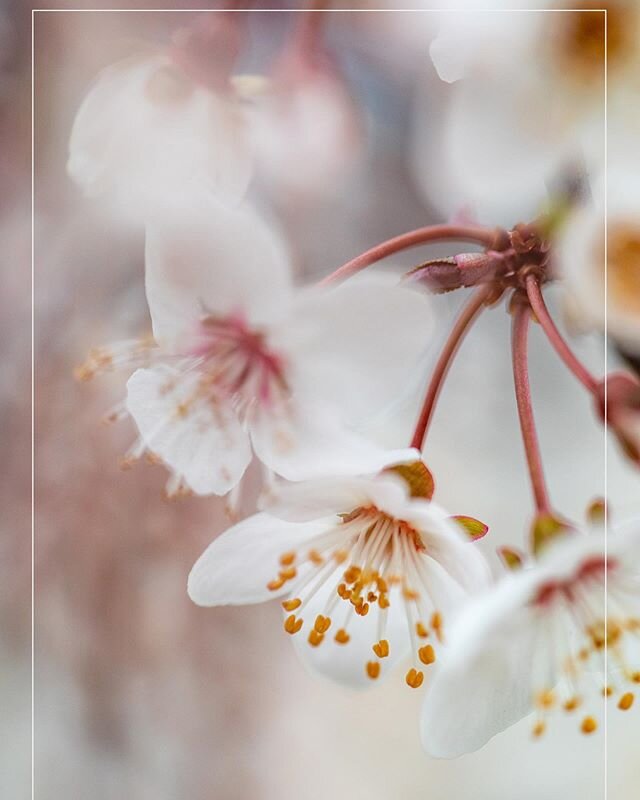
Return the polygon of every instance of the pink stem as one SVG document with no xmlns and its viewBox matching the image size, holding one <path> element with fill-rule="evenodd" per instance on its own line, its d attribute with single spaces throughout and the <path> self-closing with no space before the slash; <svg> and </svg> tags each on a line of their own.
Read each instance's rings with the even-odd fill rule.
<svg viewBox="0 0 640 800">
<path fill-rule="evenodd" d="M 495 234 L 493 230 L 478 226 L 440 224 L 420 228 L 403 234 L 381 243 L 363 253 L 340 267 L 321 281 L 319 285 L 327 285 L 345 280 L 374 263 L 400 251 L 421 245 L 441 241 L 468 241 L 488 247 L 494 242 Z"/>
<path fill-rule="evenodd" d="M 528 304 L 517 302 L 513 312 L 512 335 L 512 356 L 515 391 L 521 430 L 536 507 L 539 513 L 549 513 L 550 507 L 533 413 L 528 372 L 527 339 L 531 310 Z"/>
<path fill-rule="evenodd" d="M 422 450 L 425 437 L 441 389 L 454 358 L 465 335 L 476 317 L 483 307 L 491 291 L 490 287 L 484 286 L 477 290 L 465 306 L 452 329 L 441 353 L 428 386 L 427 391 L 418 421 L 411 442 L 410 446 Z"/>
<path fill-rule="evenodd" d="M 325 22 L 326 13 L 329 9 L 330 3 L 326 0 L 310 0 L 304 10 L 296 13 L 295 27 L 292 42 L 293 42 L 292 49 L 296 49 L 302 53 L 308 55 L 315 50 L 322 28 Z"/>
<path fill-rule="evenodd" d="M 526 279 L 525 283 L 527 295 L 532 308 L 538 320 L 548 339 L 558 355 L 573 374 L 592 395 L 596 392 L 599 382 L 576 357 L 559 331 L 548 311 L 538 280 L 534 275 L 529 275 Z"/>
</svg>

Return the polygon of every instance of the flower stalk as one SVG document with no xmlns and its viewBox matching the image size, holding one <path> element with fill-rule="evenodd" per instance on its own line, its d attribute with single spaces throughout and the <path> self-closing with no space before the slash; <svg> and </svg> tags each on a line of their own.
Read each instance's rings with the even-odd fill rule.
<svg viewBox="0 0 640 800">
<path fill-rule="evenodd" d="M 536 508 L 539 515 L 551 513 L 548 493 L 545 479 L 533 412 L 528 371 L 528 333 L 531 310 L 529 304 L 516 296 L 514 306 L 512 328 L 512 357 L 515 391 L 520 425 Z"/>
<path fill-rule="evenodd" d="M 439 394 L 454 358 L 469 328 L 487 301 L 491 293 L 491 287 L 483 286 L 474 293 L 469 302 L 465 305 L 450 334 L 441 353 L 430 381 L 418 421 L 411 442 L 410 446 L 422 450 L 427 430 L 432 417 Z"/>
<path fill-rule="evenodd" d="M 525 281 L 525 286 L 530 305 L 549 341 L 559 356 L 571 372 L 590 393 L 595 395 L 599 382 L 578 359 L 570 348 L 558 329 L 549 312 L 544 299 L 539 282 L 535 275 L 528 275 Z"/>
<path fill-rule="evenodd" d="M 419 228 L 389 239 L 375 246 L 344 264 L 320 282 L 321 287 L 343 281 L 351 277 L 367 267 L 395 253 L 425 244 L 447 241 L 465 241 L 488 247 L 493 244 L 496 234 L 494 230 L 479 226 L 463 225 L 440 224 Z"/>
</svg>

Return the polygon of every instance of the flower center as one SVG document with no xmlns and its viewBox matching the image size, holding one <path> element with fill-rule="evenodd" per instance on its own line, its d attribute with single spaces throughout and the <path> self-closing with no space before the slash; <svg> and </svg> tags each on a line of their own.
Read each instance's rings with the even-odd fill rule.
<svg viewBox="0 0 640 800">
<path fill-rule="evenodd" d="M 559 708 L 570 714 L 583 705 L 588 697 L 594 674 L 604 676 L 600 689 L 603 697 L 617 698 L 617 708 L 628 711 L 634 703 L 634 693 L 628 689 L 640 682 L 640 665 L 630 665 L 627 647 L 630 639 L 640 636 L 640 619 L 631 613 L 633 594 L 638 588 L 617 579 L 619 566 L 614 560 L 595 557 L 585 561 L 571 578 L 561 581 L 551 581 L 540 588 L 532 604 L 542 616 L 539 622 L 544 634 L 536 641 L 533 668 L 533 696 L 537 717 L 533 730 L 534 736 L 540 737 L 546 729 L 546 714 Z M 581 719 L 580 731 L 587 735 L 597 731 L 597 719 L 590 713 Z M 557 688 L 553 667 L 554 662 L 561 664 L 561 679 Z M 604 611 L 605 574 L 608 578 L 606 615 Z"/>
<path fill-rule="evenodd" d="M 314 541 L 314 547 L 304 554 L 293 551 L 281 555 L 279 576 L 268 584 L 269 590 L 278 591 L 288 582 L 292 584 L 289 598 L 281 604 L 291 614 L 285 619 L 284 628 L 290 634 L 297 634 L 306 623 L 302 615 L 312 597 L 327 584 L 333 584 L 323 611 L 308 628 L 308 644 L 316 648 L 321 645 L 336 616 L 341 620 L 333 638 L 339 645 L 347 645 L 351 637 L 349 629 L 360 618 L 377 612 L 377 635 L 371 643 L 372 657 L 363 664 L 367 676 L 375 680 L 380 674 L 381 660 L 389 656 L 390 644 L 386 636 L 388 613 L 392 603 L 402 603 L 412 648 L 413 665 L 406 674 L 406 683 L 413 688 L 420 687 L 424 677 L 422 667 L 436 661 L 434 646 L 426 641 L 432 633 L 438 641 L 442 634 L 442 616 L 434 606 L 428 590 L 423 561 L 426 549 L 419 533 L 405 521 L 393 518 L 374 506 L 359 507 L 341 516 L 341 521 Z"/>
<path fill-rule="evenodd" d="M 205 317 L 200 323 L 196 343 L 190 351 L 199 361 L 199 367 L 203 375 L 201 383 L 203 390 L 235 400 L 245 409 L 256 401 L 265 407 L 289 393 L 284 374 L 284 365 L 282 359 L 268 348 L 265 334 L 249 328 L 240 314 L 222 318 L 211 316 Z"/>
<path fill-rule="evenodd" d="M 626 9 L 624 3 L 609 2 L 607 6 L 606 47 L 605 49 L 605 15 L 599 0 L 587 0 L 580 3 L 580 10 L 552 15 L 553 26 L 557 25 L 556 54 L 562 66 L 568 70 L 568 74 L 584 82 L 602 79 L 606 53 L 609 70 L 615 68 L 624 62 L 633 49 L 633 39 L 629 34 L 634 28 L 634 20 L 631 18 L 635 13 L 630 4 Z"/>
<path fill-rule="evenodd" d="M 640 226 L 620 223 L 610 227 L 609 233 L 608 258 L 608 274 L 609 290 L 615 303 L 627 311 L 634 313 L 640 313 Z"/>
</svg>

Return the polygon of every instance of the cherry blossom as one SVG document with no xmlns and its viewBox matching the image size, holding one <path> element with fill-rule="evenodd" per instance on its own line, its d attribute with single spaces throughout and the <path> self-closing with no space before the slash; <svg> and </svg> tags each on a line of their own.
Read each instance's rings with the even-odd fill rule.
<svg viewBox="0 0 640 800">
<path fill-rule="evenodd" d="M 607 542 L 601 533 L 575 534 L 559 539 L 542 553 L 538 561 L 504 577 L 494 588 L 468 606 L 452 625 L 448 639 L 450 646 L 425 702 L 422 721 L 422 739 L 427 752 L 438 757 L 455 757 L 482 747 L 489 739 L 535 709 L 534 736 L 541 736 L 554 715 L 562 714 L 579 715 L 575 728 L 585 734 L 594 733 L 602 716 L 604 697 L 624 711 L 634 703 L 634 685 L 640 682 L 640 651 L 637 644 L 640 627 L 640 522 L 636 519 L 612 529 Z"/>
<path fill-rule="evenodd" d="M 352 687 L 365 687 L 410 654 L 412 664 L 404 676 L 409 687 L 418 688 L 424 680 L 424 670 L 434 662 L 446 622 L 467 595 L 487 585 L 488 573 L 483 556 L 442 509 L 418 494 L 424 468 L 414 450 L 388 455 L 390 467 L 377 475 L 326 479 L 279 486 L 268 506 L 268 513 L 260 513 L 230 528 L 209 546 L 191 570 L 187 590 L 196 604 L 207 606 L 256 603 L 283 596 L 284 630 L 293 637 L 299 656 L 316 672 Z M 400 459 L 411 460 L 407 471 L 393 465 Z M 411 485 L 401 475 L 410 475 Z"/>
<path fill-rule="evenodd" d="M 238 484 L 254 454 L 268 469 L 293 481 L 331 473 L 347 474 L 376 469 L 387 454 L 356 431 L 373 415 L 381 411 L 411 384 L 412 373 L 429 345 L 431 322 L 428 299 L 399 285 L 393 276 L 365 277 L 338 287 L 294 290 L 287 253 L 278 235 L 249 207 L 232 210 L 219 207 L 206 192 L 169 205 L 147 224 L 146 257 L 146 286 L 154 338 L 96 350 L 78 374 L 82 379 L 103 368 L 139 366 L 128 381 L 126 407 L 138 427 L 140 439 L 129 455 L 135 459 L 148 450 L 151 458 L 165 463 L 171 471 L 170 494 L 190 489 L 198 494 L 225 494 Z"/>
</svg>

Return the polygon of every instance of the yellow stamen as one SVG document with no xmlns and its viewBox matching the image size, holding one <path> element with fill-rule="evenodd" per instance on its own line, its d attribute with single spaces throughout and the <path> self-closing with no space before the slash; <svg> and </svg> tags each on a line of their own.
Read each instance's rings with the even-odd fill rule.
<svg viewBox="0 0 640 800">
<path fill-rule="evenodd" d="M 426 638 L 430 635 L 425 625 L 420 621 L 418 621 L 415 626 L 417 635 L 422 638 Z"/>
<path fill-rule="evenodd" d="M 358 566 L 352 565 L 344 572 L 344 580 L 349 584 L 355 583 L 359 579 L 361 575 L 361 570 Z"/>
<path fill-rule="evenodd" d="M 556 699 L 553 690 L 545 690 L 540 692 L 539 692 L 536 698 L 536 705 L 540 708 L 544 709 L 548 709 L 552 708 L 555 704 Z"/>
<path fill-rule="evenodd" d="M 407 685 L 413 688 L 419 688 L 423 681 L 424 675 L 422 671 L 419 671 L 412 667 L 407 673 L 405 678 Z"/>
<path fill-rule="evenodd" d="M 366 672 L 369 678 L 373 679 L 377 679 L 380 673 L 380 662 L 370 661 L 366 665 Z"/>
<path fill-rule="evenodd" d="M 634 694 L 630 692 L 626 692 L 620 699 L 618 705 L 618 709 L 625 711 L 629 710 L 633 704 L 634 700 Z"/>
<path fill-rule="evenodd" d="M 349 635 L 345 629 L 339 629 L 336 633 L 334 639 L 339 644 L 344 644 L 348 643 L 350 639 Z"/>
<path fill-rule="evenodd" d="M 302 603 L 302 600 L 298 598 L 287 600 L 282 602 L 282 607 L 287 611 L 294 611 L 295 609 L 299 608 Z"/>
<path fill-rule="evenodd" d="M 584 718 L 581 725 L 581 730 L 583 734 L 588 735 L 596 731 L 597 729 L 597 722 L 593 717 L 589 716 Z"/>
<path fill-rule="evenodd" d="M 310 631 L 308 639 L 309 644 L 315 647 L 319 646 L 322 642 L 324 638 L 324 633 L 320 633 L 315 628 Z"/>
<path fill-rule="evenodd" d="M 567 712 L 572 712 L 578 708 L 580 704 L 580 699 L 577 697 L 573 697 L 566 700 L 563 705 L 563 709 Z"/>
<path fill-rule="evenodd" d="M 280 556 L 280 564 L 284 566 L 291 566 L 295 560 L 296 555 L 294 551 L 288 552 Z"/>
<path fill-rule="evenodd" d="M 285 619 L 284 626 L 285 631 L 290 634 L 294 634 L 298 632 L 301 628 L 303 624 L 303 619 L 296 619 L 295 615 L 292 614 Z"/>
<path fill-rule="evenodd" d="M 546 725 L 544 721 L 540 720 L 534 726 L 532 733 L 535 738 L 541 737 L 544 733 L 546 729 Z"/>
<path fill-rule="evenodd" d="M 435 662 L 436 658 L 434 649 L 432 645 L 429 644 L 424 646 L 418 650 L 418 654 L 421 662 L 426 665 L 429 665 Z"/>
<path fill-rule="evenodd" d="M 297 571 L 295 566 L 290 566 L 280 571 L 279 576 L 283 581 L 291 580 L 296 577 Z"/>
<path fill-rule="evenodd" d="M 320 614 L 316 618 L 314 625 L 314 630 L 319 634 L 324 634 L 329 628 L 331 624 L 331 619 Z"/>
<path fill-rule="evenodd" d="M 377 643 L 372 646 L 373 651 L 379 658 L 383 658 L 389 656 L 389 643 L 387 640 L 383 639 Z"/>
<path fill-rule="evenodd" d="M 314 565 L 319 566 L 324 563 L 324 559 L 320 553 L 317 550 L 313 549 L 309 551 L 308 556 L 309 559 Z"/>
<path fill-rule="evenodd" d="M 279 590 L 283 586 L 285 581 L 281 578 L 279 578 L 269 582 L 267 585 L 268 590 L 275 591 Z"/>
</svg>

